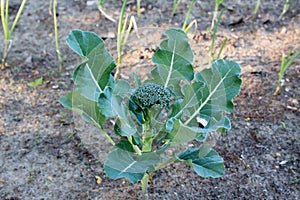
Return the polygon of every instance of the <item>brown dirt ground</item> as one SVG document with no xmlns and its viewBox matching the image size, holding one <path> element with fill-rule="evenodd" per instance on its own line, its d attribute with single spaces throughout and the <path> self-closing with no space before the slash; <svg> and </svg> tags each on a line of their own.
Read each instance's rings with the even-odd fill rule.
<svg viewBox="0 0 300 200">
<path fill-rule="evenodd" d="M 59 29 L 61 50 L 65 61 L 62 75 L 58 76 L 58 64 L 55 52 L 52 17 L 49 13 L 49 2 L 32 0 L 28 2 L 13 36 L 13 44 L 8 61 L 11 65 L 0 72 L 0 199 L 141 199 L 140 185 L 133 185 L 124 179 L 114 181 L 105 176 L 103 169 L 105 155 L 111 147 L 96 129 L 85 123 L 77 116 L 60 106 L 57 99 L 72 89 L 71 73 L 80 60 L 64 43 L 69 32 L 73 29 L 93 31 L 105 39 L 107 49 L 116 57 L 116 25 L 100 15 L 95 5 L 89 5 L 94 1 L 59 1 L 58 8 Z M 300 199 L 300 120 L 299 116 L 300 76 L 300 61 L 299 57 L 286 72 L 280 93 L 276 96 L 272 95 L 275 90 L 282 52 L 286 54 L 293 48 L 300 50 L 300 1 L 291 1 L 290 11 L 280 20 L 278 19 L 285 1 L 262 1 L 257 17 L 253 19 L 254 0 L 245 2 L 236 0 L 223 3 L 225 10 L 217 36 L 216 47 L 220 46 L 224 38 L 228 37 L 228 42 L 222 54 L 222 58 L 235 60 L 241 65 L 243 82 L 241 93 L 235 100 L 235 113 L 230 116 L 233 128 L 225 135 L 212 138 L 212 143 L 225 160 L 226 170 L 224 177 L 217 179 L 203 179 L 185 165 L 178 163 L 170 165 L 155 174 L 149 187 L 149 199 Z M 139 30 L 139 39 L 132 32 L 124 53 L 122 75 L 123 79 L 131 79 L 131 71 L 136 71 L 142 79 L 146 78 L 153 67 L 151 57 L 161 40 L 163 31 L 168 27 L 181 27 L 190 1 L 182 0 L 174 18 L 170 19 L 172 1 L 142 1 L 142 16 L 137 19 Z M 197 1 L 190 17 L 197 20 L 198 28 L 189 32 L 190 43 L 195 54 L 195 66 L 197 71 L 208 65 L 208 55 L 211 38 L 205 31 L 210 27 L 214 5 L 212 1 Z M 105 9 L 114 19 L 118 17 L 122 1 L 106 1 Z M 21 1 L 11 0 L 9 9 L 11 14 L 15 14 Z M 35 88 L 28 87 L 27 83 L 43 76 L 43 83 Z M 135 1 L 129 1 L 127 12 L 135 16 Z M 94 176 L 99 176 L 103 179 L 99 185 Z M 0 40 L 3 41 L 3 34 L 0 32 Z"/>
</svg>

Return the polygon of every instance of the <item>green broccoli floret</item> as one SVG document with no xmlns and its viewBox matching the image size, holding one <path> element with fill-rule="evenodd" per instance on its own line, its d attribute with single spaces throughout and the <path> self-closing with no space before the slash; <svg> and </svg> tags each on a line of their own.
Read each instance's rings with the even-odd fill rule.
<svg viewBox="0 0 300 200">
<path fill-rule="evenodd" d="M 132 94 L 131 99 L 134 102 L 138 105 L 143 109 L 149 109 L 154 105 L 159 105 L 163 108 L 167 108 L 168 107 L 171 100 L 171 93 L 168 89 L 163 87 L 163 86 L 153 83 L 146 83 L 141 86 Z"/>
<path fill-rule="evenodd" d="M 145 122 L 149 122 L 150 118 L 149 113 L 151 107 L 155 105 L 157 105 L 162 108 L 168 108 L 169 104 L 171 100 L 171 93 L 169 89 L 163 87 L 163 86 L 153 83 L 146 83 L 141 86 L 136 90 L 134 92 L 130 98 L 129 101 L 129 110 L 135 115 L 137 119 L 140 124 L 144 124 Z"/>
</svg>

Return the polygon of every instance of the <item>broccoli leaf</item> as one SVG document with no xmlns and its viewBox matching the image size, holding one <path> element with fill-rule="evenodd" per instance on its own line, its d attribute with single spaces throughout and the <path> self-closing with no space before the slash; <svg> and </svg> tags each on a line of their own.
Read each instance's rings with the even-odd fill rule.
<svg viewBox="0 0 300 200">
<path fill-rule="evenodd" d="M 104 90 L 104 92 L 100 94 L 98 102 L 98 106 L 100 110 L 103 115 L 108 118 L 117 117 L 115 127 L 115 132 L 120 135 L 125 136 L 129 136 L 133 135 L 136 131 L 135 125 L 129 117 L 129 112 L 128 108 L 123 102 L 124 98 L 128 95 L 130 91 L 130 87 L 129 83 L 123 80 L 118 80 L 111 86 L 107 86 Z"/>
<path fill-rule="evenodd" d="M 116 145 L 110 152 L 107 157 L 104 167 L 105 172 L 111 179 L 116 179 L 124 177 L 128 179 L 132 183 L 136 183 L 141 180 L 146 172 L 153 172 L 155 165 L 159 163 L 160 159 L 158 155 L 154 152 L 144 153 L 141 155 L 134 155 L 134 153 L 127 150 L 130 148 L 123 145 Z M 129 142 L 127 146 L 130 146 Z"/>
<path fill-rule="evenodd" d="M 88 64 L 86 63 L 80 64 L 77 68 L 75 73 L 77 74 L 75 81 L 75 83 L 78 87 L 78 90 L 83 96 L 92 101 L 96 101 L 102 91 L 94 77 Z"/>
<path fill-rule="evenodd" d="M 168 132 L 165 139 L 169 139 L 171 141 L 170 144 L 170 145 L 174 146 L 176 145 L 185 143 L 193 140 L 203 135 L 200 131 L 199 133 L 196 128 L 194 128 L 184 125 L 180 120 L 173 118 L 172 117 L 166 124 L 166 128 Z"/>
<path fill-rule="evenodd" d="M 90 100 L 84 97 L 76 90 L 74 90 L 65 96 L 61 97 L 59 101 L 63 106 L 79 114 L 85 121 L 94 123 L 96 126 L 100 126 L 99 125 L 103 127 L 103 124 L 105 120 L 105 116 L 104 116 L 100 113 L 96 102 Z"/>
<path fill-rule="evenodd" d="M 182 104 L 182 112 L 188 119 L 183 123 L 186 125 L 193 126 L 197 126 L 196 116 L 197 117 L 205 118 L 209 123 L 205 130 L 211 131 L 221 127 L 226 128 L 230 128 L 230 123 L 228 119 L 224 117 L 224 113 L 232 113 L 234 105 L 233 107 L 232 99 L 239 93 L 240 89 L 241 81 L 240 77 L 241 71 L 239 64 L 233 61 L 217 60 L 212 64 L 211 68 L 206 69 L 196 74 L 195 75 L 195 82 L 191 85 L 197 93 L 197 104 Z M 204 83 L 204 87 L 202 87 L 200 91 L 196 90 L 198 82 Z M 188 96 L 185 96 L 183 102 L 192 97 Z"/>
<path fill-rule="evenodd" d="M 188 43 L 188 38 L 186 34 L 182 30 L 178 29 L 168 29 L 164 34 L 169 38 L 161 42 L 159 50 L 156 51 L 152 59 L 152 61 L 158 66 L 150 73 L 153 79 L 152 81 L 165 87 L 166 88 L 173 88 L 174 93 L 176 90 L 179 95 L 179 91 L 178 93 L 180 80 L 184 80 L 191 81 L 194 76 L 194 72 L 192 64 L 193 60 L 193 53 Z"/>
<path fill-rule="evenodd" d="M 204 144 L 199 148 L 192 148 L 188 149 L 184 152 L 178 156 L 178 159 L 183 162 L 187 162 L 194 169 L 198 175 L 206 178 L 210 177 L 214 178 L 218 178 L 224 175 L 225 166 L 224 168 L 224 162 L 222 158 L 219 154 L 208 145 Z"/>
<path fill-rule="evenodd" d="M 124 98 L 129 94 L 130 90 L 130 86 L 128 82 L 123 80 L 118 80 L 111 86 L 107 86 L 101 94 L 98 100 L 99 106 L 99 108 L 103 114 L 107 117 L 114 117 L 120 114 L 120 107 Z"/>
<path fill-rule="evenodd" d="M 67 43 L 71 49 L 81 56 L 82 62 L 75 70 L 73 75 L 73 79 L 78 88 L 78 90 L 82 95 L 90 100 L 97 102 L 99 95 L 110 82 L 110 75 L 112 71 L 116 65 L 114 59 L 104 47 L 104 41 L 95 34 L 91 32 L 86 32 L 78 30 L 72 30 L 67 39 Z"/>
</svg>

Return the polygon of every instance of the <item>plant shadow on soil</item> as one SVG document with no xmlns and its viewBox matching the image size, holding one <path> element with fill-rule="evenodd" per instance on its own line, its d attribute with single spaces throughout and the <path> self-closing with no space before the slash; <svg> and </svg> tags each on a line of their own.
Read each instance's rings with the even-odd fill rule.
<svg viewBox="0 0 300 200">
<path fill-rule="evenodd" d="M 65 58 L 64 72 L 61 76 L 57 76 L 57 63 L 51 16 L 48 11 L 49 5 L 41 1 L 29 1 L 13 36 L 13 46 L 9 55 L 10 67 L 1 71 L 0 80 L 0 199 L 141 199 L 141 185 L 133 185 L 124 179 L 114 181 L 104 175 L 103 166 L 106 154 L 111 147 L 96 129 L 62 107 L 57 100 L 73 87 L 71 75 L 75 65 L 79 63 L 77 56 L 66 47 L 65 38 L 72 29 L 92 30 L 105 39 L 107 49 L 116 57 L 116 25 L 101 16 L 95 5 L 85 4 L 93 1 L 61 1 L 58 5 L 58 15 L 61 50 Z M 298 199 L 300 195 L 299 181 L 300 177 L 300 133 L 299 105 L 300 87 L 300 58 L 286 72 L 283 86 L 278 96 L 272 95 L 275 90 L 282 52 L 286 53 L 293 48 L 300 50 L 300 1 L 293 1 L 289 10 L 282 20 L 277 20 L 285 1 L 263 1 L 257 17 L 252 22 L 252 13 L 256 1 L 243 2 L 231 0 L 231 4 L 225 2 L 222 7 L 225 11 L 217 37 L 216 47 L 220 46 L 224 38 L 228 36 L 228 42 L 222 54 L 222 58 L 235 60 L 241 65 L 243 83 L 240 95 L 235 100 L 235 112 L 230 116 L 233 128 L 225 135 L 210 138 L 210 142 L 225 160 L 226 171 L 224 177 L 217 179 L 203 179 L 187 166 L 180 163 L 172 164 L 158 171 L 153 177 L 149 189 L 149 199 Z M 189 1 L 183 1 L 178 8 L 174 19 L 170 20 L 171 1 L 142 1 L 142 17 L 137 19 L 140 37 L 138 40 L 133 32 L 130 37 L 124 53 L 122 77 L 130 80 L 131 71 L 136 71 L 142 79 L 146 79 L 153 66 L 150 59 L 162 38 L 163 31 L 168 27 L 182 27 Z M 195 54 L 195 66 L 200 66 L 194 70 L 199 70 L 208 65 L 208 53 L 211 40 L 205 31 L 211 24 L 213 1 L 196 1 L 192 14 L 192 19 L 197 19 L 198 25 L 197 31 L 189 33 L 190 44 Z M 116 19 L 122 3 L 118 1 L 107 1 L 105 9 Z M 32 89 L 26 84 L 43 76 L 43 84 Z M 135 15 L 135 3 L 129 3 L 127 12 Z M 17 1 L 11 1 L 10 9 L 13 13 L 19 4 Z M 97 183 L 95 176 L 101 177 L 101 181 Z M 0 34 L 1 41 L 4 36 Z"/>
</svg>

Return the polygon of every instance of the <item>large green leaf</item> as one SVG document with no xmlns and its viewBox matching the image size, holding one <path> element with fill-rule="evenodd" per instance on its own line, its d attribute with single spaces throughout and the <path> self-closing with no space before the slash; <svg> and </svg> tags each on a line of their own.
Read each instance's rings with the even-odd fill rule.
<svg viewBox="0 0 300 200">
<path fill-rule="evenodd" d="M 102 126 L 103 128 L 103 124 L 105 120 L 105 116 L 104 116 L 100 113 L 96 102 L 90 100 L 84 97 L 76 90 L 74 90 L 65 96 L 61 97 L 59 101 L 64 107 L 68 108 L 77 113 L 82 117 L 85 121 L 94 123 L 97 126 Z"/>
<path fill-rule="evenodd" d="M 181 161 L 186 162 L 195 170 L 198 175 L 207 178 L 207 177 L 218 178 L 224 175 L 224 170 L 225 170 L 223 158 L 219 156 L 219 154 L 208 145 L 203 145 L 199 148 L 192 148 L 188 149 L 177 157 Z"/>
<path fill-rule="evenodd" d="M 78 91 L 85 97 L 92 101 L 98 101 L 99 95 L 109 83 L 112 70 L 115 68 L 116 64 L 113 58 L 105 48 L 103 40 L 95 34 L 91 32 L 86 32 L 78 30 L 72 30 L 67 39 L 67 43 L 71 49 L 81 56 L 82 62 L 75 70 L 73 75 L 73 79 L 78 88 Z"/>
<path fill-rule="evenodd" d="M 197 125 L 196 117 L 205 118 L 209 123 L 206 129 L 209 131 L 222 127 L 226 128 L 230 128 L 230 124 L 228 119 L 224 119 L 224 113 L 232 113 L 234 105 L 233 107 L 232 99 L 239 93 L 240 89 L 241 81 L 240 77 L 241 71 L 239 64 L 233 61 L 217 60 L 212 64 L 211 68 L 206 69 L 196 74 L 195 75 L 195 81 L 192 85 L 196 94 L 197 98 L 197 104 L 182 104 L 183 112 L 188 119 L 185 121 L 185 125 L 193 126 Z M 202 90 L 197 90 L 199 81 L 205 85 L 200 89 Z M 183 102 L 187 101 L 191 96 L 185 96 Z"/>
<path fill-rule="evenodd" d="M 161 161 L 159 157 L 155 152 L 144 153 L 141 155 L 136 155 L 132 152 L 128 151 L 130 145 L 129 142 L 126 148 L 123 142 L 122 146 L 120 145 L 115 146 L 110 152 L 107 157 L 104 167 L 105 172 L 109 177 L 113 179 L 117 179 L 125 177 L 132 183 L 136 183 L 142 179 L 145 173 L 154 171 L 154 167 Z"/>
<path fill-rule="evenodd" d="M 188 38 L 184 31 L 180 29 L 169 29 L 164 33 L 168 38 L 161 42 L 159 50 L 156 51 L 152 59 L 152 60 L 157 66 L 151 73 L 153 79 L 152 81 L 166 87 L 172 88 L 176 91 L 181 80 L 185 80 L 190 81 L 194 78 L 194 72 L 192 64 L 193 62 L 193 53 L 188 43 Z"/>
</svg>

